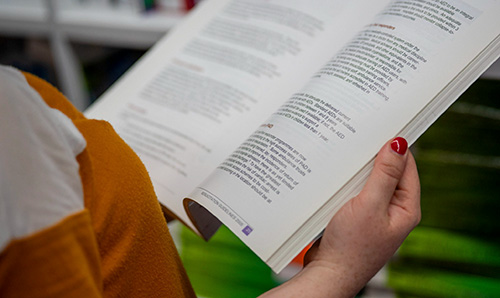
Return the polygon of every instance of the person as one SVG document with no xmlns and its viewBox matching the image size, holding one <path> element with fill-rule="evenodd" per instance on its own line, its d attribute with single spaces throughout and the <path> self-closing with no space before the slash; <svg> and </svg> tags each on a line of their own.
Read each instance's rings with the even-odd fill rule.
<svg viewBox="0 0 500 298">
<path fill-rule="evenodd" d="M 135 153 L 118 136 L 107 122 L 87 119 L 67 101 L 61 93 L 48 83 L 34 76 L 9 67 L 0 68 L 0 297 L 196 297 L 169 233 L 167 225 L 146 170 Z M 328 225 L 321 240 L 312 247 L 306 256 L 304 269 L 289 281 L 263 294 L 262 297 L 353 297 L 394 253 L 405 238 L 420 220 L 420 189 L 416 165 L 404 138 L 396 138 L 383 146 L 377 156 L 372 173 L 362 191 L 342 207 Z"/>
</svg>

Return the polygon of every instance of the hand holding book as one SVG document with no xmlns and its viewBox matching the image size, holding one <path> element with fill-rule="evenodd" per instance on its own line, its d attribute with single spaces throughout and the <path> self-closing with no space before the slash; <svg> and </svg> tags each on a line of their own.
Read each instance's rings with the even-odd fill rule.
<svg viewBox="0 0 500 298">
<path fill-rule="evenodd" d="M 394 253 L 409 233 L 420 221 L 420 187 L 416 164 L 411 153 L 407 151 L 407 142 L 401 138 L 397 138 L 385 144 L 379 152 L 369 178 L 361 193 L 345 204 L 329 223 L 321 240 L 316 242 L 306 255 L 304 270 L 293 279 L 279 287 L 263 295 L 264 297 L 276 295 L 289 297 L 296 296 L 303 296 L 306 292 L 308 297 L 353 297 L 376 273 L 388 260 Z"/>
</svg>

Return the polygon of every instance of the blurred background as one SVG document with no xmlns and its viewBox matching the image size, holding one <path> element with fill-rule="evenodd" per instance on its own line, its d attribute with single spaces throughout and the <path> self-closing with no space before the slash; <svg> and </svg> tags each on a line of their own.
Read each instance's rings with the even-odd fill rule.
<svg viewBox="0 0 500 298">
<path fill-rule="evenodd" d="M 475 83 L 458 100 L 419 140 L 412 148 L 418 164 L 422 187 L 422 222 L 410 235 L 396 255 L 358 296 L 365 297 L 500 297 L 500 63 L 497 62 Z M 181 20 L 197 1 L 185 0 L 0 0 L 0 62 L 36 74 L 58 87 L 82 111 L 93 102 L 160 38 Z M 227 229 L 221 228 L 210 242 L 205 242 L 180 225 L 173 222 L 171 229 L 196 292 L 201 297 L 253 297 L 293 276 L 301 267 L 300 256 L 279 275 L 273 273 Z"/>
</svg>

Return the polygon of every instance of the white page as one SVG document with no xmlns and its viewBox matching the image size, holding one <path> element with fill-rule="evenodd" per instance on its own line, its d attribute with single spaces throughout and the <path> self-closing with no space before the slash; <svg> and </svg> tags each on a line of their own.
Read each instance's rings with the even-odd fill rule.
<svg viewBox="0 0 500 298">
<path fill-rule="evenodd" d="M 264 260 L 268 261 L 275 252 L 354 175 L 372 159 L 383 143 L 395 136 L 459 73 L 499 34 L 500 22 L 497 16 L 500 11 L 500 3 L 493 1 L 413 1 L 414 6 L 408 9 L 409 1 L 397 1 L 368 25 L 362 35 L 341 52 L 297 94 L 259 129 L 253 137 L 240 147 L 193 196 L 220 219 Z M 377 49 L 379 54 L 369 58 L 363 48 Z M 377 75 L 360 76 L 355 67 L 365 67 L 364 73 L 376 73 Z M 436 22 L 441 14 L 448 15 L 449 24 Z M 300 109 L 309 110 L 313 116 L 300 117 Z M 337 210 L 344 201 L 332 204 L 329 208 Z M 388 63 L 380 64 L 384 56 L 389 56 Z M 449 7 L 431 6 L 445 2 Z M 264 162 L 255 159 L 260 154 L 265 158 Z M 415 14 L 421 9 L 430 14 Z M 363 63 L 346 64 L 355 60 Z M 271 160 L 279 166 L 273 168 Z"/>
<path fill-rule="evenodd" d="M 297 0 L 245 1 L 213 0 L 204 2 L 186 21 L 159 43 L 94 105 L 86 112 L 87 116 L 109 120 L 118 132 L 140 156 L 151 175 L 159 200 L 190 226 L 182 205 L 182 199 L 188 194 L 277 108 L 309 78 L 362 24 L 356 24 L 357 19 L 368 19 L 389 1 L 352 2 L 324 0 L 304 1 Z"/>
</svg>

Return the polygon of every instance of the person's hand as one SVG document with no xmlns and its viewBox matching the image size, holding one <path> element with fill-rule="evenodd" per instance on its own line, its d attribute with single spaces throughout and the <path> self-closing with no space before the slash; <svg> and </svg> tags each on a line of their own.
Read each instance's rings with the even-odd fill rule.
<svg viewBox="0 0 500 298">
<path fill-rule="evenodd" d="M 376 158 L 374 168 L 365 186 L 360 194 L 345 204 L 328 225 L 321 241 L 307 256 L 305 261 L 307 266 L 316 267 L 329 271 L 333 270 L 343 282 L 343 288 L 348 296 L 355 295 L 388 260 L 395 252 L 409 233 L 420 221 L 420 186 L 415 162 L 410 152 L 407 152 L 407 142 L 401 138 L 397 138 L 383 147 Z"/>
<path fill-rule="evenodd" d="M 353 297 L 388 260 L 395 252 L 409 233 L 420 221 L 420 187 L 416 165 L 404 139 L 396 138 L 383 146 L 375 160 L 374 167 L 366 184 L 360 194 L 355 197 L 345 204 L 334 217 L 328 225 L 320 242 L 315 244 L 306 255 L 304 269 L 290 281 L 266 294 L 285 295 L 289 297 Z"/>
</svg>

